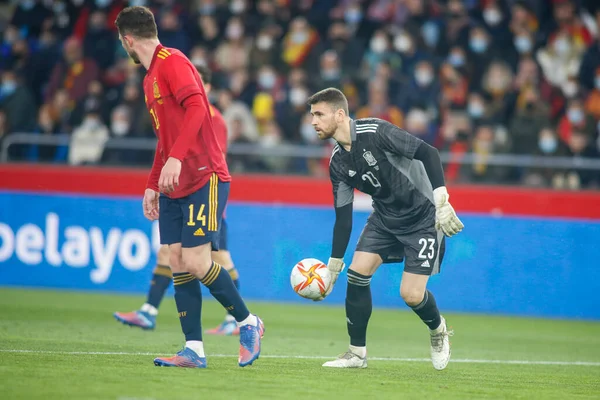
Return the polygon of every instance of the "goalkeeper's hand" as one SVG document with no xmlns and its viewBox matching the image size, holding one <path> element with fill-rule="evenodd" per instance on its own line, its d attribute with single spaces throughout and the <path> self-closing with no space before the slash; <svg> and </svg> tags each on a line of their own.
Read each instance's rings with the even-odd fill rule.
<svg viewBox="0 0 600 400">
<path fill-rule="evenodd" d="M 433 192 L 434 202 L 436 210 L 435 224 L 435 228 L 442 231 L 446 236 L 450 237 L 460 232 L 465 227 L 457 216 L 453 208 L 449 202 L 449 195 L 445 186 L 436 188 Z"/>
<path fill-rule="evenodd" d="M 331 280 L 329 286 L 325 292 L 322 296 L 313 301 L 321 301 L 330 294 L 336 282 L 339 275 L 345 268 L 345 264 L 341 258 L 330 258 L 328 262 L 327 267 L 331 277 Z"/>
</svg>

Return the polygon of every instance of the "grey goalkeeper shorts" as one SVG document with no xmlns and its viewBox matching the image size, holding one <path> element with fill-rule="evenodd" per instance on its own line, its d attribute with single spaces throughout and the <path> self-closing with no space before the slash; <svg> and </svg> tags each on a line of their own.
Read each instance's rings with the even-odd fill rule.
<svg viewBox="0 0 600 400">
<path fill-rule="evenodd" d="M 435 222 L 433 218 L 426 223 L 420 224 L 420 227 L 411 232 L 401 232 L 389 229 L 383 223 L 379 214 L 375 210 L 369 217 L 357 243 L 356 251 L 378 254 L 382 257 L 384 263 L 401 263 L 404 259 L 404 271 L 421 275 L 434 275 L 440 272 L 442 262 L 445 250 L 445 237 L 443 233 L 435 229 Z"/>
</svg>

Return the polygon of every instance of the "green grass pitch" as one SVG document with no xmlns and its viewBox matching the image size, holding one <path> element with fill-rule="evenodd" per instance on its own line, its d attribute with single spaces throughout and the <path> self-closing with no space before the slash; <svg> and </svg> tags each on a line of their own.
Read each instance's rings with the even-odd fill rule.
<svg viewBox="0 0 600 400">
<path fill-rule="evenodd" d="M 132 296 L 16 289 L 0 289 L 0 398 L 5 399 L 218 399 L 422 399 L 427 398 L 454 399 L 600 399 L 600 323 L 456 314 L 445 314 L 455 333 L 452 341 L 453 357 L 446 371 L 435 371 L 428 360 L 428 335 L 425 326 L 409 311 L 375 309 L 368 332 L 369 366 L 366 370 L 331 370 L 320 367 L 324 361 L 346 350 L 347 340 L 343 307 L 308 302 L 304 305 L 250 302 L 251 309 L 265 319 L 266 329 L 261 357 L 253 366 L 242 368 L 237 367 L 238 338 L 204 336 L 209 368 L 205 370 L 158 368 L 151 362 L 156 355 L 170 355 L 179 350 L 183 342 L 173 302 L 171 298 L 164 300 L 156 331 L 145 331 L 120 325 L 112 317 L 113 311 L 129 311 L 138 307 L 144 299 L 140 296 Z M 206 299 L 203 320 L 206 328 L 221 322 L 224 313 L 216 302 Z"/>
</svg>

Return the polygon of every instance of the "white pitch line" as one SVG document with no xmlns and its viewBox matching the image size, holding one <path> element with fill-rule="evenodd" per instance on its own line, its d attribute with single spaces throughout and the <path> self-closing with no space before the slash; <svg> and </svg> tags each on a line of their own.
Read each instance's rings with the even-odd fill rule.
<svg viewBox="0 0 600 400">
<path fill-rule="evenodd" d="M 550 365 L 573 366 L 585 366 L 600 367 L 600 362 L 582 361 L 565 361 L 521 360 L 505 360 L 483 359 L 451 359 L 451 363 L 484 364 L 501 364 L 524 365 Z M 141 352 L 110 352 L 76 351 L 55 351 L 37 350 L 15 349 L 0 349 L 0 353 L 48 354 L 59 355 L 113 355 L 136 356 L 157 356 L 157 353 Z M 319 360 L 335 358 L 335 356 L 315 356 L 293 355 L 260 355 L 264 359 L 306 359 Z M 369 357 L 369 360 L 380 361 L 407 362 L 430 362 L 430 358 L 405 358 L 383 357 Z M 217 354 L 212 354 L 208 357 L 234 358 L 238 357 L 237 355 Z"/>
</svg>

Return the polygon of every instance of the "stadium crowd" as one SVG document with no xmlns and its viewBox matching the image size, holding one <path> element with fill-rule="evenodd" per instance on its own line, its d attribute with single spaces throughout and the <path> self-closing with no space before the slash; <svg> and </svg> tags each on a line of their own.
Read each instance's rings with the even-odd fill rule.
<svg viewBox="0 0 600 400">
<path fill-rule="evenodd" d="M 113 23 L 116 15 L 126 5 L 147 5 L 156 13 L 161 43 L 184 51 L 195 65 L 209 65 L 213 71 L 211 100 L 222 112 L 229 127 L 229 143 L 248 143 L 276 149 L 281 143 L 332 146 L 319 141 L 311 124 L 305 99 L 313 92 L 332 85 L 343 90 L 349 99 L 352 118 L 371 116 L 386 119 L 453 156 L 455 161 L 446 165 L 447 180 L 458 182 L 517 183 L 575 189 L 600 186 L 599 172 L 553 168 L 511 168 L 488 165 L 489 155 L 502 154 L 600 158 L 600 2 L 592 0 L 261 0 L 129 0 L 24 0 L 0 5 L 6 18 L 0 21 L 0 140 L 15 132 L 35 132 L 41 135 L 70 134 L 69 146 L 14 145 L 9 152 L 12 160 L 85 164 L 151 165 L 151 152 L 108 149 L 101 144 L 110 138 L 155 137 L 140 87 L 145 71 L 131 62 L 122 49 Z M 305 160 L 235 155 L 229 157 L 231 171 L 260 171 L 327 175 L 327 160 Z M 476 163 L 460 164 L 460 157 L 471 152 L 476 155 Z"/>
</svg>

